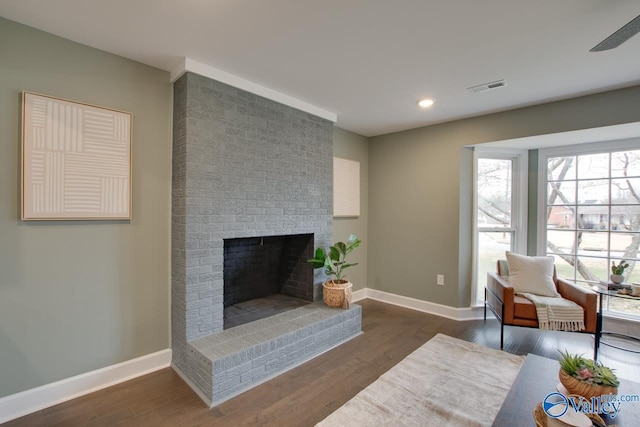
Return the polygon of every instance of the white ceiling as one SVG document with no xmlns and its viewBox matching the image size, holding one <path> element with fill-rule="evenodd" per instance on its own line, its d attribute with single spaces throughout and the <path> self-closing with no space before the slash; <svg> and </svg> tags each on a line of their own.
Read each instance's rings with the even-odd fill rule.
<svg viewBox="0 0 640 427">
<path fill-rule="evenodd" d="M 588 50 L 640 13 L 640 0 L 223 0 L 0 0 L 0 16 L 94 47 L 172 72 L 187 57 L 339 115 L 337 125 L 367 137 L 441 122 L 638 84 L 640 80 L 640 34 L 612 51 L 592 53 Z M 507 87 L 472 95 L 465 88 L 505 78 Z M 430 110 L 420 110 L 415 103 L 422 97 L 433 97 L 437 102 Z"/>
</svg>

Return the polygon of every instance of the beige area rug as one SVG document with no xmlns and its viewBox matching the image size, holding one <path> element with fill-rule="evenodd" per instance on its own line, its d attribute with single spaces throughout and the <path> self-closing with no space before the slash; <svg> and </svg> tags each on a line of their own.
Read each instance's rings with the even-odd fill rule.
<svg viewBox="0 0 640 427">
<path fill-rule="evenodd" d="M 442 334 L 438 334 L 395 366 L 316 426 L 325 427 L 343 426 L 347 427 L 362 426 L 491 426 L 524 360 L 524 356 L 517 356 L 450 337 Z"/>
</svg>

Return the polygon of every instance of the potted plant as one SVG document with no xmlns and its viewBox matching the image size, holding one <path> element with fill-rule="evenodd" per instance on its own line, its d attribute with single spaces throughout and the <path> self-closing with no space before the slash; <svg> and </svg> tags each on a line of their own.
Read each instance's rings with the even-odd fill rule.
<svg viewBox="0 0 640 427">
<path fill-rule="evenodd" d="M 307 260 L 312 264 L 313 268 L 325 268 L 325 273 L 329 276 L 334 276 L 334 279 L 328 279 L 323 285 L 323 300 L 326 305 L 333 307 L 349 308 L 352 294 L 352 285 L 344 275 L 344 270 L 350 267 L 357 265 L 359 263 L 346 263 L 347 255 L 362 243 L 355 234 L 351 234 L 346 242 L 337 242 L 326 251 L 322 248 L 316 249 L 314 258 Z"/>
<path fill-rule="evenodd" d="M 612 273 L 610 279 L 613 283 L 618 284 L 622 283 L 624 280 L 624 276 L 623 276 L 625 269 L 629 267 L 629 264 L 625 260 L 621 260 L 617 266 L 613 260 L 611 268 Z"/>
<path fill-rule="evenodd" d="M 570 394 L 582 396 L 588 399 L 610 394 L 616 395 L 619 381 L 613 370 L 593 360 L 584 358 L 582 355 L 573 355 L 566 352 L 560 352 L 559 362 L 560 366 L 559 377 L 560 381 Z"/>
</svg>

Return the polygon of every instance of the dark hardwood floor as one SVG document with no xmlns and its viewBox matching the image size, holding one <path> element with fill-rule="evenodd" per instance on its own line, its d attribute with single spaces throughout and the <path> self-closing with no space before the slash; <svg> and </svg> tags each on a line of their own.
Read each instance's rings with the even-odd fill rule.
<svg viewBox="0 0 640 427">
<path fill-rule="evenodd" d="M 208 408 L 172 369 L 168 368 L 55 406 L 7 423 L 2 426 L 266 426 L 312 426 L 327 416 L 397 363 L 438 333 L 444 334 L 494 348 L 499 348 L 499 325 L 497 320 L 459 322 L 370 300 L 360 301 L 363 309 L 363 334 L 355 339 L 212 409 Z M 559 348 L 592 356 L 593 344 L 590 335 L 573 333 L 543 332 L 532 329 L 507 327 L 505 333 L 505 351 L 516 354 L 532 353 L 555 359 Z M 600 361 L 616 369 L 620 377 L 640 382 L 639 355 L 604 347 L 601 352 Z"/>
</svg>

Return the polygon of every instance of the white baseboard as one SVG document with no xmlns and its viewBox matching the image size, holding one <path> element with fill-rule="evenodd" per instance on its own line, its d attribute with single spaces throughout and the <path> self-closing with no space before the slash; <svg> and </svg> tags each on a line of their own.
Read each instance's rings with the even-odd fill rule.
<svg viewBox="0 0 640 427">
<path fill-rule="evenodd" d="M 69 400 L 170 366 L 172 354 L 170 348 L 113 365 L 14 394 L 0 398 L 0 424 Z"/>
<path fill-rule="evenodd" d="M 352 300 L 357 301 L 362 300 L 367 298 L 431 314 L 459 321 L 474 320 L 478 320 L 483 318 L 483 307 L 471 307 L 457 308 L 404 296 L 394 294 L 369 288 L 365 288 L 354 292 Z"/>
<path fill-rule="evenodd" d="M 367 298 L 367 288 L 363 288 L 365 289 L 362 289 L 355 291 L 352 292 L 352 302 L 356 302 Z"/>
</svg>

